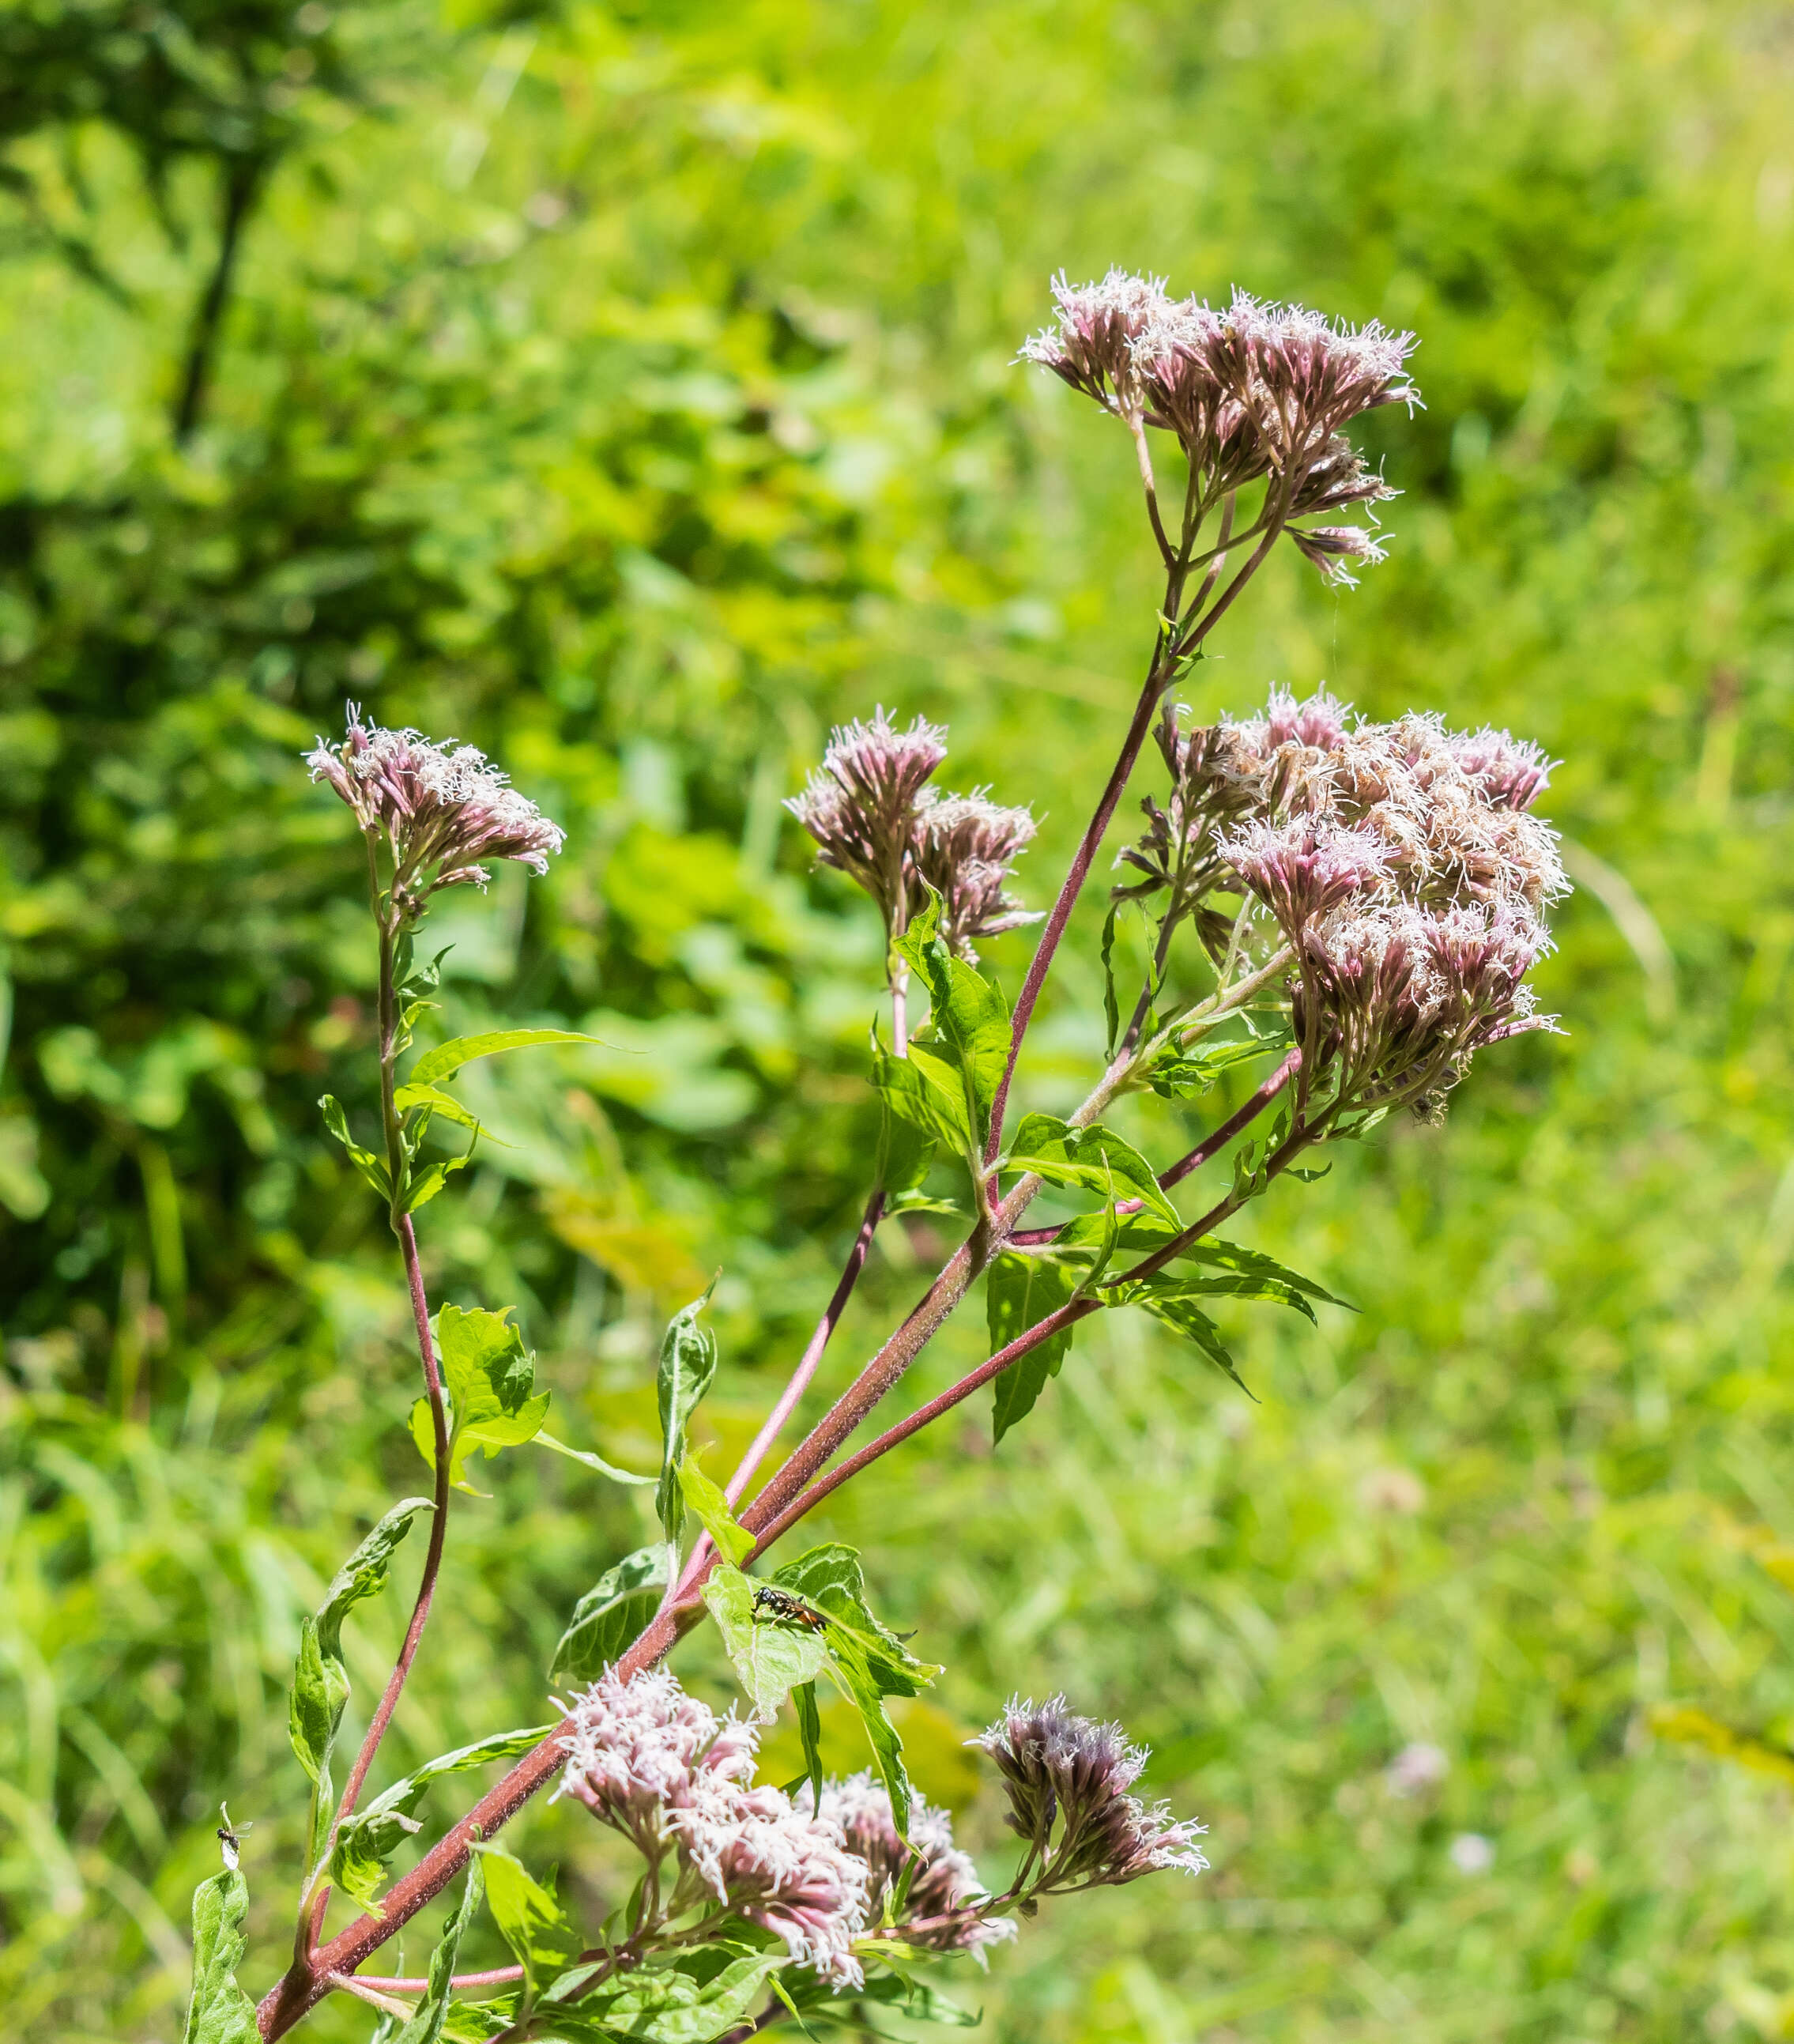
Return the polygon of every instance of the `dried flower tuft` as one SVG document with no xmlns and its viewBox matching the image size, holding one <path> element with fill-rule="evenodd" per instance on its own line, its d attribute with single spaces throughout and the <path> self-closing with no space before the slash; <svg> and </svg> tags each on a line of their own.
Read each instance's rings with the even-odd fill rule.
<svg viewBox="0 0 1794 2044">
<path fill-rule="evenodd" d="M 414 908 L 439 888 L 463 883 L 486 886 L 490 876 L 478 862 L 490 859 L 515 860 L 545 875 L 548 855 L 560 850 L 566 833 L 509 785 L 509 778 L 474 747 L 427 740 L 417 732 L 363 724 L 358 705 L 348 705 L 346 738 L 335 747 L 321 739 L 306 759 L 313 781 L 326 781 L 351 808 L 364 832 L 386 836 L 395 865 L 394 893 Z"/>
<path fill-rule="evenodd" d="M 1143 1768 L 1147 1753 L 1129 1742 L 1120 1728 L 1072 1713 L 1062 1696 L 1039 1705 L 1013 1698 L 1005 1713 L 975 1742 L 994 1759 L 1009 1797 L 1009 1823 L 1027 1842 L 1030 1895 L 1127 1883 L 1157 1869 L 1173 1869 L 1197 1875 L 1208 1865 L 1196 1841 L 1205 1831 L 1199 1823 L 1173 1819 L 1163 1804 L 1149 1807 L 1128 1792 Z"/>
</svg>

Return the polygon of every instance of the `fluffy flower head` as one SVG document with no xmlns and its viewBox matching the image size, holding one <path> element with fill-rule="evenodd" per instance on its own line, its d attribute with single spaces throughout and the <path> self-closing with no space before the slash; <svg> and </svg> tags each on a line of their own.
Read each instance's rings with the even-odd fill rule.
<svg viewBox="0 0 1794 2044">
<path fill-rule="evenodd" d="M 1127 1741 L 1121 1728 L 1073 1714 L 1061 1696 L 1039 1705 L 1013 1698 L 1005 1713 L 976 1741 L 996 1763 L 1010 1800 L 1009 1824 L 1028 1842 L 1042 1867 L 1034 1892 L 1124 1884 L 1160 1868 L 1198 1874 L 1208 1863 L 1195 1842 L 1205 1828 L 1193 1822 L 1174 1820 L 1164 1804 L 1148 1806 L 1129 1792 L 1144 1765 L 1147 1753 Z"/>
<path fill-rule="evenodd" d="M 917 1796 L 911 1801 L 909 1850 L 897 1831 L 888 1791 L 868 1770 L 824 1784 L 818 1815 L 849 1852 L 866 1863 L 870 1873 L 871 1912 L 878 1916 L 914 1858 L 903 1908 L 896 1921 L 902 1941 L 925 1950 L 982 1953 L 985 1948 L 1015 1935 L 1013 1919 L 983 1915 L 981 1910 L 990 1900 L 970 1858 L 954 1845 L 951 1816 Z M 809 1808 L 808 1785 L 797 1792 L 800 1808 Z"/>
<path fill-rule="evenodd" d="M 433 870 L 437 877 L 421 891 L 467 882 L 484 886 L 490 877 L 478 862 L 488 859 L 512 859 L 545 875 L 548 855 L 560 850 L 566 833 L 509 785 L 508 777 L 474 747 L 429 740 L 413 729 L 392 730 L 363 723 L 358 706 L 348 705 L 346 737 L 335 747 L 321 739 L 306 759 L 313 781 L 326 781 L 353 811 L 363 830 L 387 836 L 401 886 L 412 890 Z"/>
</svg>

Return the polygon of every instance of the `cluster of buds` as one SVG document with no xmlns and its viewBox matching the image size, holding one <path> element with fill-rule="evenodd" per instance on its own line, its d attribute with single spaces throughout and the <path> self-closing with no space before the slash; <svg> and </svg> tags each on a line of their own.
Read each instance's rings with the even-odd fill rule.
<svg viewBox="0 0 1794 2044">
<path fill-rule="evenodd" d="M 334 747 L 321 738 L 306 760 L 313 782 L 326 781 L 352 810 L 370 838 L 385 837 L 394 865 L 394 898 L 416 912 L 427 896 L 441 888 L 468 882 L 484 888 L 491 877 L 481 860 L 509 859 L 546 874 L 547 856 L 560 849 L 566 835 L 474 747 L 428 740 L 413 729 L 393 730 L 363 723 L 358 705 L 348 705 L 346 738 Z"/>
<path fill-rule="evenodd" d="M 1537 748 L 1492 729 L 1454 734 L 1437 717 L 1412 713 L 1387 724 L 1350 721 L 1344 707 L 1323 693 L 1302 704 L 1279 692 L 1261 718 L 1186 732 L 1169 712 L 1159 734 L 1174 784 L 1167 809 L 1148 804 L 1150 831 L 1123 859 L 1147 878 L 1117 891 L 1132 897 L 1165 892 L 1170 913 L 1227 920 L 1194 905 L 1206 893 L 1244 890 L 1271 913 L 1293 955 L 1294 1023 L 1308 1090 L 1331 1071 L 1341 1101 L 1367 1107 L 1411 1104 L 1429 1112 L 1462 1074 L 1475 1050 L 1520 1031 L 1546 1028 L 1526 977 L 1550 947 L 1543 912 L 1568 889 L 1552 832 L 1530 809 L 1546 783 L 1550 764 Z"/>
<path fill-rule="evenodd" d="M 878 902 L 889 933 L 901 932 L 932 889 L 942 900 L 940 934 L 956 955 L 976 962 L 975 943 L 1037 919 L 1005 890 L 1010 868 L 1035 833 L 1035 823 L 1028 809 L 998 805 L 982 789 L 965 795 L 943 795 L 927 784 L 946 758 L 945 731 L 920 718 L 900 732 L 880 708 L 872 720 L 834 729 L 820 767 L 812 773 L 804 792 L 786 804 L 818 845 L 818 862 L 846 873 Z"/>
<path fill-rule="evenodd" d="M 888 1791 L 868 1770 L 823 1785 L 818 1815 L 848 1851 L 866 1864 L 870 1878 L 871 1908 L 875 1919 L 890 1915 L 893 1934 L 906 1946 L 943 1953 L 970 1952 L 982 1961 L 986 1948 L 1015 1936 L 1014 1919 L 987 1914 L 991 1901 L 970 1858 L 955 1846 L 950 1815 L 916 1796 L 910 1803 L 908 1846 L 897 1830 Z M 798 1792 L 799 1808 L 809 1808 L 808 1785 Z"/>
<path fill-rule="evenodd" d="M 1362 413 L 1389 403 L 1419 402 L 1405 366 L 1416 338 L 1372 323 L 1355 329 L 1302 308 L 1264 303 L 1239 290 L 1220 312 L 1195 298 L 1171 299 L 1161 281 L 1112 271 L 1102 281 L 1072 287 L 1062 273 L 1054 281 L 1057 323 L 1024 344 L 1022 357 L 1047 368 L 1134 428 L 1151 427 L 1175 434 L 1197 479 L 1201 506 L 1259 478 L 1272 478 L 1276 518 L 1281 522 L 1370 505 L 1394 494 L 1343 437 L 1343 428 Z M 1370 532 L 1351 525 L 1289 529 L 1297 547 L 1323 574 L 1349 583 L 1352 563 L 1373 563 L 1383 555 Z"/>
<path fill-rule="evenodd" d="M 1043 1894 L 1124 1884 L 1154 1870 L 1174 1869 L 1197 1875 L 1208 1865 L 1197 1842 L 1205 1827 L 1174 1819 L 1164 1804 L 1149 1806 L 1131 1792 L 1148 1758 L 1116 1725 L 1101 1723 L 1072 1713 L 1061 1696 L 1037 1707 L 1030 1700 L 1012 1700 L 1005 1712 L 975 1742 L 993 1758 L 1010 1803 L 1008 1821 L 1028 1846 L 1018 1882 L 1030 1899 Z"/>
</svg>

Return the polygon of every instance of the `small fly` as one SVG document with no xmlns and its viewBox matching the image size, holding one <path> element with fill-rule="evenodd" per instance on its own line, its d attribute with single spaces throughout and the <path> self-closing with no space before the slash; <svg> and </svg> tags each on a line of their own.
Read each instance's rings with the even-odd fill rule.
<svg viewBox="0 0 1794 2044">
<path fill-rule="evenodd" d="M 770 1613 L 774 1621 L 796 1623 L 812 1632 L 823 1631 L 830 1622 L 828 1616 L 793 1594 L 777 1586 L 764 1584 L 756 1586 L 752 1606 L 753 1615 L 757 1620 L 763 1610 Z"/>
<path fill-rule="evenodd" d="M 246 1823 L 240 1827 L 233 1827 L 229 1816 L 228 1806 L 221 1803 L 220 1806 L 223 1822 L 217 1831 L 225 1866 L 229 1870 L 236 1871 L 239 1865 L 243 1835 L 253 1828 L 252 1823 Z"/>
</svg>

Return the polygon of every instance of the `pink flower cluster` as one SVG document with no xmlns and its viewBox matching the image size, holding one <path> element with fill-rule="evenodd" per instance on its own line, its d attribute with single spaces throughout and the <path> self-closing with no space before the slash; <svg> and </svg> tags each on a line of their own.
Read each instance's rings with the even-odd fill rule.
<svg viewBox="0 0 1794 2044">
<path fill-rule="evenodd" d="M 397 887 L 413 897 L 456 884 L 486 885 L 490 876 L 479 862 L 486 859 L 513 859 L 545 875 L 548 855 L 560 850 L 566 835 L 474 747 L 428 740 L 417 732 L 363 724 L 358 705 L 348 705 L 346 739 L 332 747 L 321 738 L 307 759 L 312 780 L 327 782 L 351 809 L 364 832 L 385 835 L 394 859 Z"/>
<path fill-rule="evenodd" d="M 1550 946 L 1543 912 L 1568 889 L 1553 833 L 1530 809 L 1547 782 L 1550 763 L 1536 747 L 1492 729 L 1454 734 L 1437 717 L 1412 713 L 1385 724 L 1354 720 L 1324 692 L 1302 704 L 1279 691 L 1260 718 L 1186 731 L 1168 710 L 1158 736 L 1174 782 L 1167 808 L 1147 801 L 1150 830 L 1122 859 L 1147 878 L 1116 891 L 1131 897 L 1168 891 L 1174 912 L 1194 915 L 1211 946 L 1229 919 L 1197 903 L 1211 890 L 1246 890 L 1268 910 L 1296 955 L 1295 1022 L 1308 1087 L 1328 1071 L 1358 1105 L 1437 1104 L 1478 1048 L 1523 1030 L 1545 1028 L 1526 978 Z"/>
<path fill-rule="evenodd" d="M 851 1986 L 863 1976 L 852 1946 L 866 1924 L 870 1877 L 866 1863 L 844 1848 L 834 1827 L 797 1810 L 777 1788 L 751 1786 L 757 1756 L 757 1731 L 732 1717 L 721 1719 L 664 1670 L 649 1670 L 624 1681 L 608 1672 L 571 1706 L 575 1730 L 562 1742 L 567 1757 L 560 1789 L 631 1839 L 655 1869 L 670 1851 L 679 1870 L 667 1907 L 668 1917 L 697 1908 L 718 1909 L 767 1929 L 821 1977 Z"/>
<path fill-rule="evenodd" d="M 997 805 L 982 789 L 966 795 L 943 795 L 926 785 L 946 757 L 945 731 L 917 718 L 906 731 L 897 730 L 881 708 L 870 720 L 834 729 L 820 767 L 812 774 L 804 792 L 786 804 L 819 846 L 819 863 L 845 872 L 878 902 L 888 930 L 897 931 L 920 908 L 932 887 L 943 899 L 941 935 L 956 955 L 976 961 L 975 943 L 1038 919 L 1004 890 L 1012 864 L 1035 835 L 1035 824 L 1028 809 Z"/>
<path fill-rule="evenodd" d="M 908 1886 L 894 1924 L 895 1933 L 905 1944 L 939 1952 L 970 1952 L 982 1960 L 986 1948 L 1016 1935 L 1014 1920 L 983 1913 L 990 1900 L 970 1858 L 955 1846 L 950 1815 L 916 1796 L 911 1800 L 908 1848 L 897 1831 L 888 1791 L 868 1770 L 824 1784 L 818 1815 L 849 1851 L 867 1865 L 870 1876 L 872 1911 L 880 1914 L 909 1870 Z M 808 1785 L 798 1791 L 799 1808 L 810 1807 Z"/>
<path fill-rule="evenodd" d="M 1343 436 L 1343 426 L 1364 412 L 1389 403 L 1419 402 L 1405 366 L 1416 339 L 1372 322 L 1358 329 L 1336 324 L 1304 308 L 1267 304 L 1239 290 L 1221 311 L 1194 298 L 1173 300 L 1160 281 L 1113 270 L 1101 281 L 1073 287 L 1062 273 L 1053 281 L 1057 323 L 1024 344 L 1022 358 L 1041 365 L 1133 426 L 1157 428 L 1175 434 L 1199 480 L 1204 505 L 1260 478 L 1275 477 L 1279 515 L 1285 520 L 1323 515 L 1394 494 Z M 1384 556 L 1370 534 L 1357 528 L 1332 525 L 1289 532 L 1298 548 L 1323 574 L 1349 582 L 1351 563 L 1373 563 Z"/>
</svg>

